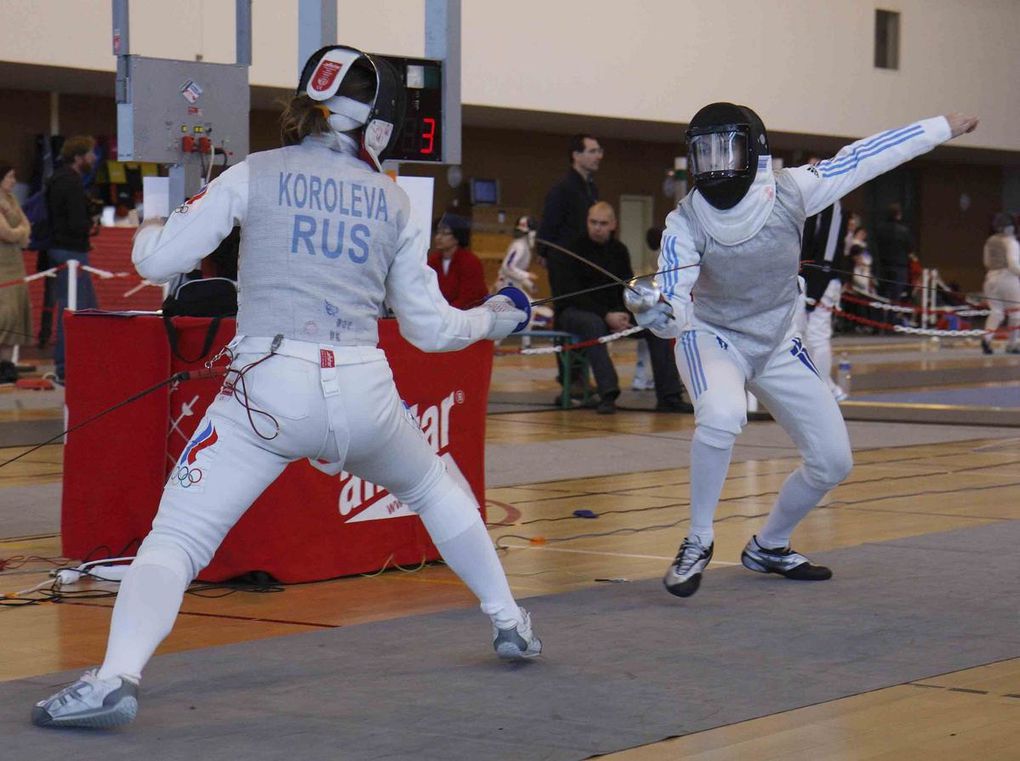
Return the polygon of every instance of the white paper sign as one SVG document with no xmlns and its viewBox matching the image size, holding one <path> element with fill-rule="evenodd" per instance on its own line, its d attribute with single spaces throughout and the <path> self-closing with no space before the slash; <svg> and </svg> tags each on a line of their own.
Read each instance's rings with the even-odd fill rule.
<svg viewBox="0 0 1020 761">
<path fill-rule="evenodd" d="M 146 219 L 150 218 L 161 217 L 165 218 L 169 217 L 170 209 L 169 199 L 170 191 L 170 177 L 143 177 L 143 212 Z"/>
</svg>

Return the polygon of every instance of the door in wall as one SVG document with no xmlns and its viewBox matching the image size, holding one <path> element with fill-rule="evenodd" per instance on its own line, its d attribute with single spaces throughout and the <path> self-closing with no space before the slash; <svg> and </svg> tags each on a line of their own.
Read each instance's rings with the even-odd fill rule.
<svg viewBox="0 0 1020 761">
<path fill-rule="evenodd" d="M 631 264 L 635 275 L 647 274 L 656 271 L 657 255 L 650 250 L 646 243 L 646 232 L 653 224 L 654 205 L 652 196 L 634 195 L 620 195 L 618 218 L 618 237 L 630 251 Z"/>
</svg>

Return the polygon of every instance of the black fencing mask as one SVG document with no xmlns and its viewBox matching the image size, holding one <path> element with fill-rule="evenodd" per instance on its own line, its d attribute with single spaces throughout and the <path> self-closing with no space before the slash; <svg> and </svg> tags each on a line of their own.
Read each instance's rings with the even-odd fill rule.
<svg viewBox="0 0 1020 761">
<path fill-rule="evenodd" d="M 755 179 L 760 157 L 770 155 L 766 131 L 763 123 L 756 113 L 747 107 L 725 102 L 719 102 L 705 106 L 695 114 L 686 133 L 688 152 L 688 170 L 698 190 L 709 204 L 720 210 L 731 209 L 745 196 Z"/>
</svg>

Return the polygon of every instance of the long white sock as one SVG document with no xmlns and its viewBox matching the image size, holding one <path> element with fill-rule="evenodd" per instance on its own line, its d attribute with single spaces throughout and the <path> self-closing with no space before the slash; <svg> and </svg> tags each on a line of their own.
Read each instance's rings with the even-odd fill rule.
<svg viewBox="0 0 1020 761">
<path fill-rule="evenodd" d="M 703 546 L 708 547 L 714 540 L 713 519 L 725 480 L 732 454 L 732 445 L 725 448 L 719 448 L 706 443 L 696 432 L 692 441 L 690 461 L 690 469 L 691 523 L 688 536 L 696 536 Z"/>
<path fill-rule="evenodd" d="M 758 545 L 768 548 L 783 548 L 789 546 L 793 530 L 805 516 L 824 496 L 828 492 L 812 486 L 806 481 L 802 465 L 786 479 L 780 491 L 775 504 L 768 517 L 764 526 L 757 534 Z"/>
<path fill-rule="evenodd" d="M 97 675 L 102 678 L 124 675 L 139 681 L 143 669 L 157 647 L 170 632 L 180 608 L 187 583 L 177 572 L 163 566 L 146 563 L 132 566 L 121 583 L 114 608 L 105 659 Z"/>
<path fill-rule="evenodd" d="M 507 628 L 521 622 L 521 613 L 511 591 L 503 569 L 491 540 L 480 517 L 476 511 L 474 523 L 463 532 L 436 545 L 446 563 L 464 582 L 479 599 L 482 611 L 492 617 L 499 628 Z"/>
</svg>

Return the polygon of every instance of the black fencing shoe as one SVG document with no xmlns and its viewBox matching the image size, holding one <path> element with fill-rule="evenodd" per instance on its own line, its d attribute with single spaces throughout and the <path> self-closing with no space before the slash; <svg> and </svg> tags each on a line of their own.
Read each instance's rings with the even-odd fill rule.
<svg viewBox="0 0 1020 761">
<path fill-rule="evenodd" d="M 761 547 L 754 536 L 746 545 L 741 556 L 742 565 L 750 570 L 763 573 L 775 573 L 794 580 L 829 580 L 832 576 L 832 571 L 827 567 L 811 564 L 807 558 L 788 547 L 776 549 L 769 549 Z"/>
<path fill-rule="evenodd" d="M 706 548 L 700 542 L 697 537 L 685 537 L 679 548 L 674 561 L 667 571 L 663 579 L 664 586 L 671 594 L 681 597 L 687 597 L 692 595 L 698 590 L 703 572 L 712 558 L 714 547 L 714 543 Z"/>
</svg>

